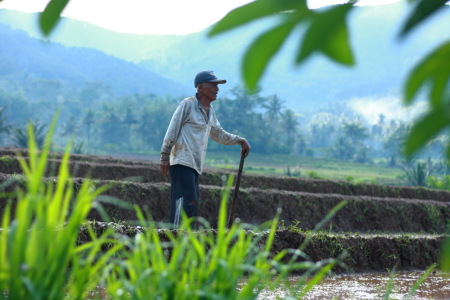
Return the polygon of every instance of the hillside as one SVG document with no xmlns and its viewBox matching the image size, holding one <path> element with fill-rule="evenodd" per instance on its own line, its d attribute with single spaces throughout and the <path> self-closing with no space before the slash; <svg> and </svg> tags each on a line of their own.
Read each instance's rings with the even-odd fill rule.
<svg viewBox="0 0 450 300">
<path fill-rule="evenodd" d="M 405 16 L 404 3 L 371 7 L 360 7 L 355 10 L 349 21 L 353 47 L 357 58 L 357 66 L 353 68 L 346 68 L 338 66 L 321 57 L 317 57 L 298 69 L 292 69 L 293 53 L 298 44 L 297 36 L 293 36 L 271 64 L 262 83 L 263 94 L 277 94 L 287 102 L 287 106 L 297 111 L 324 105 L 331 102 L 341 102 L 359 98 L 370 100 L 388 96 L 398 97 L 407 72 L 419 58 L 426 54 L 438 43 L 448 38 L 448 31 L 445 29 L 450 27 L 450 8 L 436 17 L 406 40 L 401 42 L 396 39 L 398 28 Z M 51 39 L 67 46 L 94 48 L 114 56 L 137 63 L 157 74 L 175 81 L 184 86 L 190 87 L 193 75 L 200 69 L 213 69 L 229 81 L 223 91 L 241 83 L 240 76 L 240 61 L 248 43 L 267 28 L 273 20 L 264 20 L 211 39 L 206 38 L 207 30 L 184 36 L 148 36 L 117 33 L 82 22 L 65 18 Z M 39 36 L 34 21 L 37 15 L 0 10 L 0 21 L 15 28 L 25 30 L 35 37 Z"/>
<path fill-rule="evenodd" d="M 15 86 L 27 87 L 32 78 L 50 81 L 59 81 L 67 87 L 79 87 L 88 82 L 101 82 L 105 85 L 110 87 L 112 91 L 120 95 L 141 93 L 142 94 L 154 94 L 160 96 L 181 96 L 189 93 L 189 89 L 171 80 L 162 77 L 144 68 L 94 49 L 74 47 L 69 47 L 56 43 L 45 42 L 30 37 L 24 32 L 20 30 L 14 30 L 7 26 L 0 24 L 0 34 L 2 38 L 0 42 L 0 86 L 6 90 L 15 91 Z"/>
</svg>

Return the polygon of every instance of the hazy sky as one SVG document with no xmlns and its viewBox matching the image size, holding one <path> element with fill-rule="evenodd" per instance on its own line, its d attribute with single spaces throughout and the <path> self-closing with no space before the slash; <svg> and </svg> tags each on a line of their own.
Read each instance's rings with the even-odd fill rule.
<svg viewBox="0 0 450 300">
<path fill-rule="evenodd" d="M 81 20 L 116 31 L 143 34 L 186 34 L 200 31 L 219 20 L 232 9 L 250 2 L 252 0 L 125 0 L 72 0 L 63 12 L 64 16 Z M 28 12 L 38 12 L 44 9 L 49 0 L 3 0 L 0 4 L 0 9 L 4 8 Z M 308 0 L 308 4 L 312 8 L 346 2 L 341 0 Z M 360 0 L 361 5 L 381 4 L 399 1 L 400 0 Z"/>
</svg>

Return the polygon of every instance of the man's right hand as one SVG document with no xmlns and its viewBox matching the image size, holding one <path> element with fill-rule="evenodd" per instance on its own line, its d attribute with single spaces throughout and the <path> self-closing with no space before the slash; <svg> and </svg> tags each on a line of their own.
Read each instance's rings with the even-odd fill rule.
<svg viewBox="0 0 450 300">
<path fill-rule="evenodd" d="M 170 165 L 169 162 L 164 162 L 162 161 L 160 165 L 160 171 L 161 171 L 163 175 L 167 177 L 169 174 L 169 169 Z"/>
<path fill-rule="evenodd" d="M 241 145 L 241 155 L 244 155 L 242 156 L 247 157 L 251 149 L 251 147 L 247 140 L 243 139 L 239 144 Z"/>
</svg>

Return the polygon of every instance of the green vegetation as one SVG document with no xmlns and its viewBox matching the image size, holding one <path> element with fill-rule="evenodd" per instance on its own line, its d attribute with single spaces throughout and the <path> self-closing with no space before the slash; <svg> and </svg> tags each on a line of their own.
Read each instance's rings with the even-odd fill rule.
<svg viewBox="0 0 450 300">
<path fill-rule="evenodd" d="M 283 1 L 271 1 L 259 0 L 235 9 L 226 16 L 211 29 L 208 35 L 215 36 L 242 27 L 255 20 L 266 19 L 275 15 L 279 16 L 270 28 L 264 32 L 251 43 L 243 57 L 242 73 L 246 86 L 249 90 L 254 91 L 258 90 L 258 84 L 272 59 L 291 35 L 300 35 L 300 47 L 296 50 L 294 64 L 299 65 L 303 64 L 314 54 L 321 54 L 342 65 L 354 65 L 355 61 L 350 41 L 350 35 L 347 20 L 351 13 L 355 8 L 353 0 L 345 4 L 331 6 L 326 9 L 314 11 L 309 9 L 306 2 L 301 0 Z M 395 143 L 391 139 L 397 135 L 395 131 L 389 138 L 385 146 L 395 144 L 400 147 L 410 159 L 428 144 L 433 143 L 441 132 L 450 125 L 450 120 L 446 114 L 449 104 L 449 87 L 450 73 L 446 62 L 450 52 L 450 42 L 444 42 L 420 62 L 410 73 L 404 88 L 405 104 L 411 104 L 421 91 L 426 89 L 430 107 L 420 120 L 411 126 L 406 139 L 397 137 Z M 336 139 L 333 147 L 329 149 L 332 157 L 348 160 L 361 161 L 367 161 L 368 153 L 362 142 L 367 136 L 367 130 L 356 122 L 347 122 L 342 125 L 344 135 Z M 446 0 L 435 1 L 417 0 L 410 2 L 410 11 L 399 35 L 401 41 L 423 23 L 438 12 L 446 8 Z M 305 31 L 295 31 L 294 28 L 304 25 Z M 418 184 L 423 185 L 427 177 L 421 178 Z M 396 131 L 405 129 L 403 123 Z M 450 150 L 447 150 L 447 158 L 450 159 Z M 385 119 L 380 117 L 380 124 Z M 418 169 L 424 169 L 419 164 Z M 442 147 L 440 153 L 444 152 Z"/>
<path fill-rule="evenodd" d="M 249 227 L 235 222 L 230 228 L 226 228 L 226 204 L 233 178 L 229 177 L 228 186 L 222 198 L 217 231 L 211 230 L 208 224 L 200 220 L 201 230 L 195 231 L 191 228 L 192 219 L 184 218 L 180 229 L 176 232 L 166 231 L 167 240 L 162 240 L 153 222 L 147 220 L 139 207 L 134 207 L 144 231 L 131 238 L 106 229 L 100 236 L 86 221 L 87 214 L 95 207 L 104 214 L 104 210 L 96 199 L 108 186 L 95 189 L 88 179 L 75 191 L 69 172 L 69 148 L 64 154 L 56 182 L 46 185 L 42 179 L 45 173 L 52 135 L 55 127 L 53 123 L 45 140 L 42 151 L 38 153 L 32 126 L 27 127 L 30 139 L 29 160 L 19 159 L 25 175 L 26 189 L 17 191 L 14 198 L 15 206 L 11 200 L 3 213 L 0 234 L 0 299 L 92 299 L 92 291 L 102 289 L 102 293 L 96 298 L 124 299 L 256 299 L 261 292 L 282 287 L 288 297 L 298 292 L 305 295 L 327 274 L 338 261 L 331 259 L 315 262 L 308 260 L 296 263 L 296 258 L 303 253 L 297 249 L 291 259 L 286 259 L 289 250 L 284 250 L 273 256 L 270 251 L 278 224 L 278 216 L 271 222 L 264 242 L 260 242 L 262 234 L 248 234 Z M 80 228 L 86 226 L 90 241 L 81 245 L 77 243 Z M 293 285 L 287 276 L 294 271 L 305 272 L 303 279 Z M 343 203 L 332 211 L 324 222 L 329 219 L 341 208 Z"/>
<path fill-rule="evenodd" d="M 407 298 L 412 297 L 416 292 L 419 287 L 437 267 L 437 264 L 434 264 L 430 266 L 422 275 L 411 287 L 408 293 Z"/>
<path fill-rule="evenodd" d="M 9 134 L 10 131 L 12 127 L 12 124 L 8 123 L 7 122 L 6 118 L 3 114 L 5 109 L 4 107 L 0 107 L 0 142 L 2 139 L 4 134 Z"/>
<path fill-rule="evenodd" d="M 0 162 L 6 165 L 11 165 L 16 163 L 16 159 L 14 157 L 8 156 L 1 156 L 0 158 Z"/>
<path fill-rule="evenodd" d="M 276 95 L 263 96 L 259 93 L 249 94 L 245 88 L 236 87 L 228 94 L 222 94 L 214 106 L 223 126 L 227 130 L 248 138 L 252 146 L 252 154 L 266 154 L 265 162 L 275 155 L 285 155 L 304 156 L 304 160 L 290 166 L 290 157 L 283 162 L 275 164 L 246 164 L 246 171 L 264 174 L 275 174 L 291 176 L 302 176 L 314 178 L 347 179 L 343 174 L 354 177 L 354 182 L 367 182 L 383 184 L 415 184 L 399 177 L 398 169 L 401 165 L 401 146 L 412 124 L 398 120 L 388 120 L 380 114 L 378 123 L 371 125 L 362 122 L 360 117 L 343 105 L 327 108 L 301 115 L 296 115 L 286 107 L 284 100 Z M 30 120 L 35 124 L 36 134 L 41 136 L 54 111 L 61 110 L 61 121 L 57 128 L 57 135 L 51 149 L 62 152 L 67 141 L 73 140 L 72 152 L 77 153 L 102 154 L 124 153 L 148 154 L 159 150 L 170 118 L 177 104 L 181 99 L 164 98 L 149 94 L 118 95 L 101 82 L 87 82 L 72 89 L 65 89 L 63 82 L 57 79 L 52 81 L 36 78 L 28 79 L 31 83 L 17 83 L 16 90 L 0 89 L 0 146 L 26 147 L 26 133 L 23 129 Z M 437 138 L 420 157 L 432 156 L 435 161 L 440 159 L 439 153 L 445 148 L 446 140 Z M 211 142 L 208 149 L 216 151 L 225 151 L 228 147 Z M 213 161 L 211 166 L 234 168 L 225 159 L 223 163 Z M 435 171 L 431 175 L 437 178 L 447 175 L 445 170 Z M 319 167 L 320 161 L 330 169 Z M 375 166 L 371 171 L 370 164 Z"/>
<path fill-rule="evenodd" d="M 321 264 L 304 263 L 284 266 L 280 263 L 286 251 L 272 258 L 268 256 L 276 225 L 276 219 L 272 224 L 270 234 L 263 251 L 253 253 L 245 252 L 254 241 L 246 238 L 239 224 L 225 231 L 225 209 L 221 211 L 221 220 L 217 236 L 200 238 L 190 230 L 188 219 L 182 236 L 169 236 L 169 242 L 165 245 L 151 230 L 132 239 L 116 239 L 113 244 L 117 246 L 96 259 L 102 245 L 106 244 L 106 235 L 81 246 L 74 245 L 76 231 L 95 195 L 87 184 L 85 195 L 81 187 L 81 198 L 77 198 L 65 225 L 67 211 L 72 190 L 70 183 L 66 183 L 67 172 L 63 170 L 55 189 L 44 190 L 40 181 L 45 160 L 31 160 L 29 169 L 22 161 L 29 183 L 27 192 L 18 192 L 19 203 L 14 219 L 10 224 L 10 205 L 3 217 L 0 252 L 0 285 L 3 297 L 26 299 L 32 295 L 37 299 L 58 299 L 66 294 L 74 298 L 84 298 L 88 290 L 98 283 L 104 284 L 108 293 L 113 299 L 142 298 L 150 295 L 148 289 L 152 286 L 151 295 L 169 295 L 179 299 L 189 296 L 195 298 L 224 298 L 255 297 L 264 287 L 275 288 L 288 272 L 296 268 L 318 271 L 309 282 L 300 280 L 301 296 L 305 295 L 334 265 L 337 261 L 326 261 Z M 259 0 L 237 9 L 229 14 L 217 27 L 213 28 L 213 33 L 228 30 L 256 19 L 278 13 L 283 13 L 280 22 L 259 37 L 250 47 L 244 58 L 243 68 L 246 85 L 254 90 L 268 63 L 287 37 L 299 23 L 305 24 L 305 36 L 296 58 L 296 63 L 302 63 L 317 51 L 342 64 L 349 65 L 354 63 L 346 20 L 354 6 L 347 4 L 316 12 L 308 10 L 305 1 L 277 1 Z M 406 143 L 406 154 L 410 156 L 414 154 L 450 124 L 448 114 L 448 80 L 450 76 L 446 62 L 450 48 L 448 41 L 440 46 L 421 62 L 411 74 L 405 88 L 405 102 L 410 104 L 425 84 L 431 86 L 429 93 L 430 110 L 413 126 Z M 337 136 L 329 150 L 334 158 L 358 162 L 368 162 L 363 143 L 352 144 L 349 128 L 341 125 L 343 136 Z M 414 5 L 401 33 L 402 38 L 423 21 L 443 7 L 447 1 L 411 0 Z M 103 147 L 117 150 L 130 144 L 116 145 L 108 132 L 115 132 L 122 136 L 127 128 L 130 132 L 131 123 L 123 122 L 122 126 L 111 128 L 111 124 L 117 125 L 120 119 L 113 109 L 106 107 L 102 126 L 98 132 Z M 297 152 L 305 151 L 300 138 L 294 140 L 292 131 L 284 130 L 283 135 L 285 142 L 281 145 L 268 139 L 255 140 L 255 153 L 291 153 L 295 144 L 303 146 Z M 69 1 L 52 0 L 40 18 L 43 32 L 49 34 L 59 19 L 59 15 Z M 258 127 L 261 114 L 240 108 L 252 115 L 253 123 L 247 128 L 257 137 L 256 130 L 269 132 L 264 126 Z M 443 244 L 442 268 L 448 271 L 450 250 L 448 241 Z M 245 273 L 248 281 L 242 289 L 236 288 Z M 423 166 L 419 166 L 417 176 L 424 183 Z M 53 236 L 51 230 L 66 225 L 66 229 L 58 231 Z M 265 119 L 274 119 L 278 114 L 264 114 Z M 280 108 L 280 103 L 272 103 L 269 108 Z M 112 259 L 121 246 L 125 246 L 116 258 Z M 421 282 L 422 278 L 411 290 L 410 296 Z M 289 128 L 296 128 L 295 120 L 289 124 Z M 315 169 L 305 173 L 317 176 Z M 389 298 L 392 284 L 384 297 Z M 280 276 L 274 277 L 273 270 L 279 271 Z M 289 119 L 289 111 L 285 111 L 285 120 Z M 437 212 L 429 210 L 430 218 Z M 207 266 L 201 262 L 209 257 Z M 424 279 L 434 266 L 424 273 Z M 13 251 L 6 245 L 15 245 Z M 140 213 L 142 223 L 146 222 Z M 205 253 L 204 246 L 210 247 Z M 170 255 L 164 251 L 171 250 Z"/>
<path fill-rule="evenodd" d="M 432 176 L 428 176 L 427 179 L 427 185 L 432 188 L 446 190 L 450 191 L 450 175 L 446 175 L 440 178 L 439 178 Z"/>
<path fill-rule="evenodd" d="M 350 180 L 349 176 L 353 177 L 352 181 L 359 182 L 373 183 L 374 181 L 378 184 L 397 185 L 404 184 L 404 181 L 399 178 L 403 173 L 400 169 L 390 168 L 383 165 L 374 165 L 351 162 L 345 162 L 337 159 L 317 158 L 294 155 L 274 154 L 270 155 L 253 153 L 246 158 L 244 168 L 244 172 L 249 173 L 287 176 L 286 171 L 288 166 L 292 171 L 299 170 L 301 177 L 318 178 L 322 178 L 336 180 Z M 223 152 L 209 151 L 207 154 L 207 165 L 211 167 L 224 168 L 235 170 L 239 162 L 239 152 Z M 227 157 L 227 162 L 225 165 L 223 157 Z"/>
<path fill-rule="evenodd" d="M 290 35 L 299 34 L 301 42 L 295 53 L 294 65 L 302 65 L 314 54 L 321 54 L 337 63 L 344 65 L 355 65 L 355 60 L 351 45 L 350 33 L 347 19 L 355 8 L 353 0 L 341 5 L 335 5 L 323 10 L 310 10 L 305 0 L 277 1 L 258 0 L 235 9 L 221 20 L 210 30 L 209 35 L 214 36 L 243 26 L 253 21 L 276 15 L 280 16 L 272 26 L 253 41 L 244 55 L 242 65 L 242 73 L 246 86 L 249 90 L 253 91 L 257 89 L 258 84 L 271 60 L 281 48 Z M 448 95 L 449 91 L 450 72 L 446 63 L 450 54 L 450 42 L 446 41 L 441 44 L 426 57 L 420 61 L 410 73 L 404 87 L 404 96 L 405 104 L 411 104 L 423 90 L 427 89 L 427 97 L 430 105 L 429 109 L 412 128 L 405 142 L 405 154 L 410 158 L 446 128 L 450 125 L 450 119 L 446 113 L 450 104 Z M 398 37 L 402 41 L 427 20 L 438 12 L 446 9 L 447 0 L 428 1 L 424 0 L 416 0 L 409 3 L 410 10 Z M 294 28 L 304 25 L 305 31 L 295 31 Z M 450 150 L 447 157 L 450 158 Z"/>
<path fill-rule="evenodd" d="M 27 130 L 30 137 L 30 158 L 28 164 L 24 159 L 20 160 L 26 179 L 26 191 L 18 190 L 15 197 L 17 201 L 13 212 L 11 200 L 7 205 L 2 217 L 0 236 L 0 299 L 63 299 L 67 293 L 72 295 L 73 299 L 81 299 L 83 295 L 96 286 L 95 275 L 119 246 L 113 248 L 99 259 L 97 257 L 101 250 L 100 246 L 106 242 L 106 236 L 101 236 L 98 240 L 94 235 L 92 242 L 77 247 L 76 242 L 79 228 L 84 221 L 93 204 L 93 199 L 101 193 L 102 189 L 93 192 L 91 184 L 87 180 L 79 189 L 75 196 L 73 184 L 69 179 L 68 166 L 68 150 L 63 159 L 57 182 L 47 187 L 43 184 L 42 179 L 46 166 L 50 141 L 50 135 L 46 138 L 44 151 L 40 155 L 36 154 L 37 147 L 33 134 L 33 130 L 30 125 Z"/>
<path fill-rule="evenodd" d="M 194 231 L 191 226 L 193 220 L 185 219 L 179 231 L 157 230 L 153 222 L 146 219 L 138 207 L 134 207 L 140 220 L 137 234 L 126 234 L 134 232 L 129 228 L 121 233 L 110 230 L 98 230 L 85 220 L 87 213 L 95 206 L 101 210 L 100 202 L 95 199 L 106 187 L 96 190 L 88 180 L 76 190 L 68 174 L 68 150 L 63 157 L 57 183 L 46 185 L 42 181 L 46 166 L 50 142 L 47 138 L 42 152 L 38 155 L 36 143 L 31 143 L 29 163 L 21 159 L 26 181 L 26 189 L 17 192 L 16 212 L 12 213 L 12 201 L 3 215 L 0 236 L 0 299 L 29 299 L 32 294 L 35 299 L 150 299 L 161 297 L 181 299 L 210 299 L 220 297 L 228 299 L 255 299 L 264 291 L 284 290 L 285 297 L 300 297 L 305 295 L 339 262 L 354 264 L 354 259 L 351 255 L 344 257 L 342 253 L 360 250 L 326 231 L 320 231 L 346 202 L 339 203 L 312 231 L 304 231 L 304 240 L 297 249 L 270 254 L 276 231 L 280 229 L 276 219 L 258 228 L 236 223 L 230 229 L 226 228 L 226 199 L 229 195 L 232 178 L 229 178 L 228 187 L 222 199 L 217 230 L 211 230 L 203 220 L 200 230 Z M 330 256 L 339 259 L 312 260 L 303 251 L 310 245 L 328 245 Z M 290 282 L 288 275 L 294 271 L 301 271 L 304 275 L 295 283 Z M 88 237 L 79 244 L 79 227 L 86 227 Z M 303 233 L 294 222 L 288 230 Z M 33 138 L 33 131 L 30 124 L 29 133 Z M 54 126 L 51 126 L 50 133 L 54 133 Z M 361 246 L 364 251 L 369 250 Z"/>
<path fill-rule="evenodd" d="M 345 179 L 344 174 L 353 176 L 356 181 L 400 184 L 401 180 L 395 178 L 401 174 L 400 142 L 405 133 L 399 135 L 399 122 L 377 124 L 384 134 L 373 135 L 370 142 L 376 146 L 370 148 L 362 142 L 350 142 L 370 129 L 360 124 L 349 123 L 345 120 L 337 121 L 340 117 L 327 113 L 328 118 L 323 119 L 323 113 L 314 114 L 311 121 L 303 126 L 295 125 L 300 119 L 284 119 L 282 114 L 290 114 L 289 110 L 273 111 L 267 109 L 280 108 L 279 103 L 274 105 L 274 98 L 247 94 L 241 89 L 235 89 L 233 98 L 226 97 L 220 100 L 215 107 L 223 127 L 249 139 L 252 146 L 252 153 L 246 164 L 246 170 L 257 173 L 276 174 L 292 176 L 306 176 L 310 172 L 316 172 L 320 177 L 334 179 Z M 136 95 L 125 98 L 110 99 L 108 104 L 92 102 L 90 108 L 83 112 L 78 113 L 84 97 L 67 97 L 61 106 L 49 106 L 44 102 L 30 103 L 23 99 L 16 99 L 0 93 L 0 106 L 10 107 L 14 103 L 21 103 L 22 115 L 18 115 L 8 108 L 4 110 L 3 118 L 13 121 L 15 127 L 4 133 L 0 145 L 10 145 L 18 147 L 26 147 L 27 132 L 21 129 L 35 115 L 47 115 L 49 109 L 60 110 L 61 117 L 65 120 L 57 128 L 57 135 L 53 142 L 52 151 L 62 151 L 63 145 L 72 139 L 74 144 L 72 151 L 76 153 L 105 154 L 119 153 L 154 154 L 156 160 L 170 119 L 178 100 L 160 98 L 149 95 Z M 224 153 L 234 148 L 211 142 L 209 146 L 208 158 L 210 166 L 232 168 L 235 153 Z M 41 142 L 45 131 L 47 119 L 33 121 L 37 136 Z M 440 176 L 445 175 L 446 169 L 442 168 L 429 175 Z M 436 149 L 433 148 L 423 155 L 435 156 Z M 438 141 L 433 147 L 441 147 L 443 143 Z M 215 152 L 220 152 L 223 158 L 216 157 Z M 247 106 L 247 110 L 242 109 L 243 102 Z"/>
<path fill-rule="evenodd" d="M 350 1 L 346 4 L 331 6 L 327 9 L 317 11 L 309 10 L 306 1 L 299 0 L 285 1 L 275 1 L 259 0 L 237 8 L 229 13 L 210 30 L 210 37 L 245 25 L 253 21 L 277 15 L 279 16 L 270 28 L 257 37 L 250 45 L 243 56 L 242 69 L 242 74 L 247 87 L 251 90 L 256 90 L 259 82 L 271 60 L 281 48 L 290 35 L 299 34 L 300 46 L 295 51 L 294 64 L 301 65 L 314 54 L 321 54 L 342 65 L 354 65 L 355 61 L 350 41 L 350 33 L 347 21 L 349 15 L 354 9 L 354 1 Z M 450 103 L 450 69 L 447 62 L 450 55 L 450 41 L 447 40 L 437 47 L 426 57 L 419 61 L 407 77 L 404 89 L 404 102 L 408 105 L 425 93 L 429 104 L 428 110 L 413 125 L 402 145 L 402 149 L 408 158 L 411 158 L 444 131 L 450 127 L 450 118 L 448 114 Z M 410 11 L 402 24 L 398 39 L 403 40 L 426 21 L 439 12 L 447 8 L 447 0 L 430 1 L 426 0 L 409 1 Z M 421 176 L 424 171 L 424 165 L 418 165 L 415 178 L 425 181 L 426 177 Z M 447 150 L 442 150 L 450 161 L 450 142 L 446 133 Z M 443 256 L 448 264 L 449 253 L 445 252 Z M 303 25 L 304 30 L 298 31 L 293 30 Z M 341 144 L 345 144 L 345 140 L 340 138 Z M 447 252 L 449 240 L 445 243 Z"/>
<path fill-rule="evenodd" d="M 331 158 L 335 146 L 331 137 L 328 144 L 315 138 L 321 135 L 326 136 L 329 128 L 333 132 L 338 132 L 339 124 L 334 127 L 318 127 L 310 123 L 303 127 L 296 128 L 295 134 L 288 139 L 288 134 L 278 145 L 274 139 L 263 139 L 267 135 L 264 130 L 257 131 L 256 128 L 282 121 L 272 112 L 266 111 L 258 112 L 250 110 L 239 118 L 227 118 L 228 113 L 237 113 L 240 103 L 248 100 L 246 94 L 235 90 L 243 98 L 227 99 L 217 107 L 217 113 L 222 114 L 223 124 L 227 128 L 243 128 L 235 133 L 248 137 L 252 145 L 252 154 L 246 159 L 245 172 L 258 174 L 281 175 L 299 177 L 319 178 L 348 181 L 353 177 L 352 182 L 356 183 L 360 182 L 393 185 L 414 185 L 443 188 L 443 182 L 448 173 L 447 162 L 436 159 L 431 160 L 419 159 L 406 163 L 401 158 L 399 151 L 401 143 L 401 136 L 398 130 L 388 135 L 378 135 L 375 139 L 382 145 L 381 141 L 389 136 L 389 143 L 386 142 L 384 150 L 376 153 L 383 156 L 376 159 L 373 152 L 364 152 L 368 161 L 360 160 L 361 156 Z M 57 136 L 52 145 L 52 151 L 60 151 L 66 141 L 73 140 L 74 144 L 72 151 L 76 153 L 110 154 L 116 152 L 125 152 L 146 155 L 151 155 L 150 159 L 157 160 L 160 146 L 166 130 L 166 124 L 176 106 L 175 100 L 157 98 L 150 96 L 135 95 L 134 97 L 111 102 L 108 106 L 94 106 L 95 110 L 90 109 L 76 119 L 71 117 L 70 110 L 77 111 L 78 100 L 68 99 L 60 113 L 69 119 L 57 127 Z M 207 166 L 234 170 L 239 158 L 237 147 L 224 146 L 211 142 L 207 156 Z M 3 133 L 3 145 L 13 144 L 23 148 L 28 135 L 24 129 L 11 128 Z M 35 135 L 41 148 L 46 128 L 46 124 L 34 120 Z M 258 98 L 261 105 L 277 107 L 270 98 Z M 361 131 L 361 127 L 348 125 L 345 132 Z M 31 105 L 21 99 L 24 112 L 31 111 Z M 7 109 L 1 111 L 4 117 L 12 118 L 12 112 Z M 48 106 L 34 105 L 36 114 Z M 11 105 L 14 99 L 0 98 L 0 104 L 5 101 Z M 279 136 L 272 128 L 271 137 Z M 234 120 L 247 120 L 245 125 Z M 124 110 L 123 116 L 115 112 Z M 83 128 L 80 133 L 73 128 Z M 385 124 L 387 129 L 392 125 Z M 136 124 L 130 120 L 138 120 Z M 431 175 L 433 179 L 427 180 Z"/>
<path fill-rule="evenodd" d="M 47 133 L 46 129 L 47 125 L 45 124 L 40 124 L 40 120 L 37 120 L 32 123 L 27 124 L 23 129 L 19 128 L 14 128 L 12 138 L 14 144 L 19 148 L 26 148 L 28 144 L 28 140 L 30 139 L 30 127 L 35 140 L 37 148 L 40 149 L 43 147 L 45 139 Z"/>
</svg>

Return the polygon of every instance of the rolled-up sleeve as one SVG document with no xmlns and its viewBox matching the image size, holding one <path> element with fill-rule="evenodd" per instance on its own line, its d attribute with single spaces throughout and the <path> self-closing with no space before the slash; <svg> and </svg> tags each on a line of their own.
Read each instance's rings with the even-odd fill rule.
<svg viewBox="0 0 450 300">
<path fill-rule="evenodd" d="M 211 127 L 210 136 L 215 142 L 226 145 L 234 145 L 240 143 L 240 142 L 245 140 L 245 139 L 237 135 L 232 134 L 224 130 L 221 126 L 215 115 L 214 115 L 211 121 L 212 121 Z"/>
</svg>

